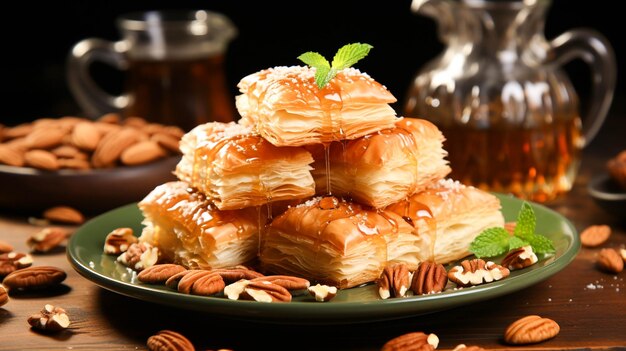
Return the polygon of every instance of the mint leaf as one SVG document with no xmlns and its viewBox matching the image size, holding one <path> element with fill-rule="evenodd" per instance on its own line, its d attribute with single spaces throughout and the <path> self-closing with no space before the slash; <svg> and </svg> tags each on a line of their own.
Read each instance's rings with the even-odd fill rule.
<svg viewBox="0 0 626 351">
<path fill-rule="evenodd" d="M 326 67 L 328 71 L 329 69 L 330 71 L 330 64 L 326 58 L 325 58 L 320 54 L 316 52 L 307 52 L 303 54 L 302 54 L 297 58 L 302 61 L 309 66 L 317 68 L 319 70 L 320 67 Z"/>
<path fill-rule="evenodd" d="M 552 242 L 550 239 L 542 235 L 534 235 L 529 241 L 529 243 L 532 247 L 533 251 L 537 254 L 548 254 L 553 253 L 556 251 Z"/>
<path fill-rule="evenodd" d="M 329 83 L 336 75 L 341 70 L 350 67 L 366 56 L 373 47 L 368 44 L 354 43 L 352 44 L 345 45 L 338 50 L 333 59 L 332 66 L 329 63 L 327 59 L 317 52 L 307 52 L 298 56 L 298 59 L 311 67 L 316 69 L 315 78 L 316 84 L 320 90 Z"/>
<path fill-rule="evenodd" d="M 514 232 L 514 236 L 518 237 L 524 240 L 529 242 L 531 237 L 535 235 L 536 222 L 536 218 L 533 210 L 531 205 L 527 202 L 523 202 L 522 206 L 518 215 L 517 222 Z"/>
<path fill-rule="evenodd" d="M 335 55 L 332 62 L 332 68 L 333 68 L 339 71 L 340 70 L 350 67 L 360 60 L 367 56 L 369 52 L 373 47 L 372 45 L 359 43 L 354 43 L 343 46 L 339 49 Z"/>
<path fill-rule="evenodd" d="M 528 245 L 528 242 L 525 241 L 519 238 L 520 237 L 512 236 L 514 237 L 510 237 L 508 250 L 510 251 Z"/>
<path fill-rule="evenodd" d="M 504 228 L 495 227 L 486 229 L 474 239 L 470 245 L 469 250 L 471 252 L 478 258 L 485 257 L 490 257 L 497 256 L 508 251 L 510 235 Z"/>
</svg>

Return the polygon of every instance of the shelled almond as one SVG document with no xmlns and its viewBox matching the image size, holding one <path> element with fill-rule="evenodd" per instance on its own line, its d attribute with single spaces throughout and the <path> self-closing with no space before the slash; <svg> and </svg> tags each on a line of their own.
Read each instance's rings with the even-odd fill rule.
<svg viewBox="0 0 626 351">
<path fill-rule="evenodd" d="M 130 117 L 123 120 L 118 114 L 106 114 L 96 121 L 78 117 L 45 118 L 11 127 L 3 126 L 0 135 L 0 164 L 18 167 L 30 167 L 42 170 L 53 171 L 60 169 L 73 169 L 82 170 L 96 168 L 108 168 L 124 165 L 130 166 L 150 163 L 167 156 L 179 153 L 178 143 L 184 132 L 181 128 L 149 122 L 139 117 Z"/>
</svg>

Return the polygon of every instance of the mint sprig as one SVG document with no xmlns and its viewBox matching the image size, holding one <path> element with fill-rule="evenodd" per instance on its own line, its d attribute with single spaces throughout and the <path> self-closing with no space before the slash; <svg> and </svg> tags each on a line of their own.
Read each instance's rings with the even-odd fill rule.
<svg viewBox="0 0 626 351">
<path fill-rule="evenodd" d="M 372 45 L 361 43 L 354 43 L 345 45 L 339 49 L 333 58 L 332 65 L 329 62 L 324 56 L 316 52 L 307 52 L 298 56 L 298 59 L 311 67 L 316 68 L 315 78 L 317 87 L 321 89 L 328 84 L 328 82 L 336 76 L 338 72 L 353 65 L 357 62 L 365 57 L 373 47 Z"/>
<path fill-rule="evenodd" d="M 517 218 L 517 223 L 512 237 L 504 228 L 499 227 L 489 228 L 480 233 L 470 244 L 469 251 L 479 258 L 484 257 L 492 257 L 500 255 L 510 250 L 524 246 L 530 245 L 536 254 L 548 254 L 556 252 L 554 246 L 550 239 L 542 235 L 535 233 L 536 223 L 536 217 L 532 208 L 527 202 L 523 202 Z"/>
</svg>

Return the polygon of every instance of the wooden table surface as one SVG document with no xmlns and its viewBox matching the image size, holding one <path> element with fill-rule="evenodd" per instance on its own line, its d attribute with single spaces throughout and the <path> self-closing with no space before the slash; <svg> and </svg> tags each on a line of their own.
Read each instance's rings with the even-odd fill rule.
<svg viewBox="0 0 626 351">
<path fill-rule="evenodd" d="M 506 296 L 437 313 L 392 321 L 346 325 L 313 326 L 271 325 L 222 319 L 209 314 L 173 308 L 129 298 L 98 287 L 72 269 L 63 250 L 48 254 L 34 256 L 35 265 L 52 265 L 65 269 L 68 275 L 63 287 L 53 292 L 13 296 L 8 303 L 0 308 L 0 350 L 111 350 L 146 349 L 145 343 L 149 336 L 162 329 L 176 330 L 187 336 L 199 350 L 226 348 L 234 350 L 379 350 L 387 340 L 408 332 L 421 331 L 438 334 L 441 349 L 451 349 L 458 344 L 478 345 L 488 349 L 511 349 L 501 340 L 506 326 L 523 315 L 536 314 L 553 319 L 559 323 L 561 330 L 556 338 L 539 344 L 514 348 L 519 349 L 601 349 L 626 347 L 626 270 L 617 275 L 600 272 L 594 265 L 599 249 L 582 248 L 573 262 L 560 272 L 541 283 Z M 586 187 L 590 178 L 604 171 L 603 166 L 607 159 L 626 147 L 626 114 L 615 109 L 596 140 L 586 149 L 574 189 L 564 197 L 547 205 L 572 221 L 579 232 L 592 224 L 609 224 L 613 231 L 610 241 L 602 247 L 624 247 L 626 243 L 626 220 L 613 217 L 601 210 L 587 194 Z M 72 324 L 70 329 L 57 335 L 45 335 L 34 332 L 26 322 L 27 318 L 41 309 L 47 303 L 63 307 L 69 312 Z M 15 245 L 16 251 L 27 252 L 26 237 L 41 229 L 29 224 L 26 217 L 0 214 L 0 239 Z"/>
</svg>

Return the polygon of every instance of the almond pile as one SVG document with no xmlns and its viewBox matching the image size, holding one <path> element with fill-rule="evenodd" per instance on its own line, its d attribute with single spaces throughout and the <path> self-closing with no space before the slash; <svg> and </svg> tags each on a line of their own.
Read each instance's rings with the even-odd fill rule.
<svg viewBox="0 0 626 351">
<path fill-rule="evenodd" d="M 12 127 L 0 126 L 0 164 L 19 167 L 30 167 L 42 170 L 54 171 L 60 169 L 76 169 L 109 168 L 122 165 L 130 166 L 148 163 L 170 155 L 179 153 L 178 143 L 185 131 L 177 127 L 151 123 L 139 117 L 130 117 L 122 120 L 119 115 L 111 113 L 103 116 L 96 121 L 78 117 L 44 118 Z"/>
</svg>

